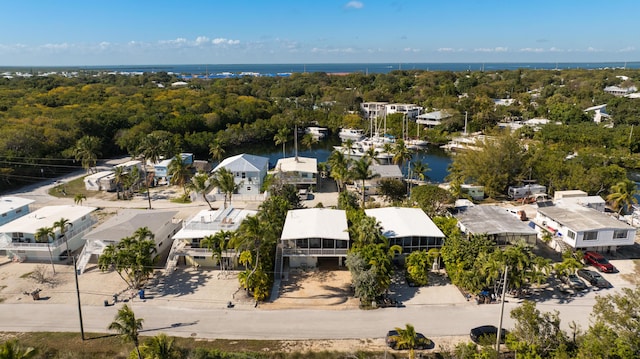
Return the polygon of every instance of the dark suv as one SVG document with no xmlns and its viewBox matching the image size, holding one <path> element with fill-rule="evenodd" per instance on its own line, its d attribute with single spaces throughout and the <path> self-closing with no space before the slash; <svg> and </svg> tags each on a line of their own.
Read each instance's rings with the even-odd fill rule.
<svg viewBox="0 0 640 359">
<path fill-rule="evenodd" d="M 583 260 L 585 264 L 591 265 L 598 269 L 600 272 L 611 273 L 616 272 L 616 268 L 605 258 L 600 254 L 596 252 L 588 251 L 584 253 Z"/>
<path fill-rule="evenodd" d="M 398 338 L 399 334 L 397 330 L 390 330 L 385 337 L 386 345 L 395 350 L 404 349 L 412 349 L 398 344 Z M 422 333 L 415 333 L 415 346 L 413 349 L 423 350 L 424 349 L 428 349 L 432 347 L 432 343 L 430 339 L 426 338 Z"/>
</svg>

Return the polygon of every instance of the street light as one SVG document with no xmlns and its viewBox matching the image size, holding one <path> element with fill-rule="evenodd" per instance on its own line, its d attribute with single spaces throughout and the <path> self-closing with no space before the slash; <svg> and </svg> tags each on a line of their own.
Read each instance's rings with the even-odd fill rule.
<svg viewBox="0 0 640 359">
<path fill-rule="evenodd" d="M 504 275 L 502 283 L 503 285 L 501 299 L 501 309 L 499 323 L 497 332 L 496 347 L 496 351 L 499 358 L 500 347 L 500 343 L 502 335 L 502 330 L 504 310 L 505 297 L 506 293 L 507 283 L 507 278 L 508 266 L 505 266 Z"/>
</svg>

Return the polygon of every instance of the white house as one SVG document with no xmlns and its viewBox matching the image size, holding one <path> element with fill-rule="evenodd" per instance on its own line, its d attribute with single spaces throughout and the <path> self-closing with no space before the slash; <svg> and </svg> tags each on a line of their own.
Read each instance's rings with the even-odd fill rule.
<svg viewBox="0 0 640 359">
<path fill-rule="evenodd" d="M 210 249 L 202 247 L 201 243 L 202 239 L 207 237 L 212 236 L 221 231 L 227 231 L 232 232 L 237 230 L 246 217 L 256 215 L 258 211 L 242 209 L 237 209 L 230 206 L 225 209 L 221 208 L 213 211 L 207 209 L 201 211 L 186 221 L 182 223 L 182 228 L 173 236 L 174 242 L 168 257 L 166 268 L 169 270 L 174 267 L 179 263 L 190 265 L 213 266 L 218 265 L 217 258 L 213 258 L 213 253 Z M 235 250 L 225 250 L 222 255 L 226 268 L 231 268 L 235 267 L 237 260 L 237 254 Z"/>
<path fill-rule="evenodd" d="M 436 126 L 441 124 L 443 120 L 447 118 L 452 117 L 452 114 L 446 111 L 442 110 L 438 110 L 430 112 L 423 114 L 417 115 L 416 123 L 424 125 L 428 128 L 432 128 Z"/>
<path fill-rule="evenodd" d="M 119 243 L 123 238 L 130 237 L 140 228 L 146 227 L 153 233 L 156 246 L 155 248 L 158 255 L 168 252 L 172 245 L 173 235 L 177 232 L 181 225 L 181 220 L 175 218 L 177 211 L 163 210 L 133 209 L 124 209 L 90 232 L 84 235 L 83 238 L 86 243 L 78 259 L 78 272 L 81 273 L 85 270 L 87 264 L 92 261 L 97 262 L 98 257 L 102 254 L 107 245 Z"/>
<path fill-rule="evenodd" d="M 238 194 L 259 194 L 263 182 L 268 170 L 269 165 L 268 158 L 247 154 L 241 154 L 224 159 L 218 166 L 216 166 L 212 172 L 216 172 L 219 168 L 224 168 L 230 171 L 234 176 L 234 180 L 236 184 L 241 184 L 238 190 Z"/>
<path fill-rule="evenodd" d="M 637 88 L 634 86 L 628 87 L 610 86 L 606 86 L 603 91 L 609 94 L 620 97 L 637 91 Z"/>
<path fill-rule="evenodd" d="M 610 118 L 610 115 L 606 112 L 606 108 L 607 104 L 602 104 L 604 105 L 593 106 L 588 108 L 583 111 L 586 113 L 593 113 L 593 118 L 594 122 L 599 123 Z"/>
<path fill-rule="evenodd" d="M 346 211 L 326 208 L 309 208 L 288 211 L 281 236 L 280 245 L 284 260 L 280 262 L 286 265 L 288 260 L 289 267 L 316 267 L 321 257 L 334 261 L 339 265 L 343 265 L 350 245 Z M 276 268 L 276 271 L 281 270 L 283 268 Z"/>
<path fill-rule="evenodd" d="M 50 261 L 50 253 L 54 261 L 63 261 L 67 259 L 67 247 L 72 252 L 80 248 L 84 244 L 83 235 L 88 232 L 96 221 L 90 214 L 97 208 L 84 206 L 68 205 L 43 207 L 27 215 L 0 226 L 0 253 L 19 260 Z M 63 219 L 69 220 L 63 237 L 59 228 L 54 228 L 55 239 L 48 238 L 49 242 L 36 243 L 35 233 L 42 228 L 53 228 L 55 223 Z"/>
<path fill-rule="evenodd" d="M 385 105 L 385 115 L 388 115 L 396 113 L 401 113 L 408 119 L 416 120 L 421 113 L 423 109 L 422 107 L 414 104 L 405 104 L 394 103 Z"/>
<path fill-rule="evenodd" d="M 29 205 L 35 202 L 34 200 L 17 197 L 8 196 L 0 197 L 0 226 L 10 222 L 29 213 Z"/>
<path fill-rule="evenodd" d="M 555 249 L 563 250 L 564 244 L 574 249 L 602 251 L 614 251 L 621 246 L 635 245 L 636 228 L 597 210 L 580 205 L 565 205 L 559 206 L 550 206 L 538 208 L 535 223 L 554 236 L 554 241 L 559 242 Z"/>
<path fill-rule="evenodd" d="M 360 104 L 360 108 L 363 114 L 365 119 L 371 119 L 382 118 L 386 115 L 385 108 L 388 102 L 364 102 Z"/>
<path fill-rule="evenodd" d="M 317 158 L 311 158 L 296 156 L 297 157 L 282 158 L 277 161 L 275 169 L 277 175 L 281 178 L 284 183 L 303 186 L 306 187 L 317 184 Z"/>
<path fill-rule="evenodd" d="M 102 171 L 86 176 L 83 180 L 85 184 L 85 189 L 88 191 L 99 191 L 108 189 L 104 185 L 104 183 L 111 183 L 109 182 L 100 182 L 104 178 L 113 175 L 114 171 Z"/>
<path fill-rule="evenodd" d="M 386 207 L 386 208 L 365 209 L 366 216 L 374 217 L 378 221 L 382 228 L 382 234 L 389 239 L 389 245 L 400 245 L 403 249 L 404 254 L 419 250 L 426 250 L 442 247 L 445 239 L 445 235 L 424 212 L 421 208 Z"/>
</svg>

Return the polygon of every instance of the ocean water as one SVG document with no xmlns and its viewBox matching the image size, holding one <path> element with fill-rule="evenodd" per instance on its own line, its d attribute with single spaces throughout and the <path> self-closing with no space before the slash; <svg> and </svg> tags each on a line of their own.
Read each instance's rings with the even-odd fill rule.
<svg viewBox="0 0 640 359">
<path fill-rule="evenodd" d="M 594 63 L 578 62 L 531 62 L 503 62 L 495 63 L 462 62 L 458 63 L 326 63 L 296 64 L 207 64 L 143 65 L 96 66 L 74 67 L 58 67 L 2 68 L 7 70 L 24 71 L 59 71 L 66 70 L 120 72 L 125 73 L 168 72 L 182 75 L 186 78 L 193 77 L 233 77 L 241 75 L 270 76 L 287 76 L 293 73 L 318 72 L 331 73 L 387 73 L 397 70 L 459 71 L 488 71 L 526 69 L 586 69 L 625 68 L 636 69 L 640 68 L 640 62 L 598 62 Z"/>
</svg>

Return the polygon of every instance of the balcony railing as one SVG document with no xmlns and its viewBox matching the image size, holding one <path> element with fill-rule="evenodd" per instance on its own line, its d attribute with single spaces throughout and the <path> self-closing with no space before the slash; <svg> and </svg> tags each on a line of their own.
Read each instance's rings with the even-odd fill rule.
<svg viewBox="0 0 640 359">
<path fill-rule="evenodd" d="M 321 249 L 317 248 L 283 248 L 283 255 L 288 256 L 330 256 L 347 255 L 348 249 L 346 248 L 325 248 Z"/>
</svg>

